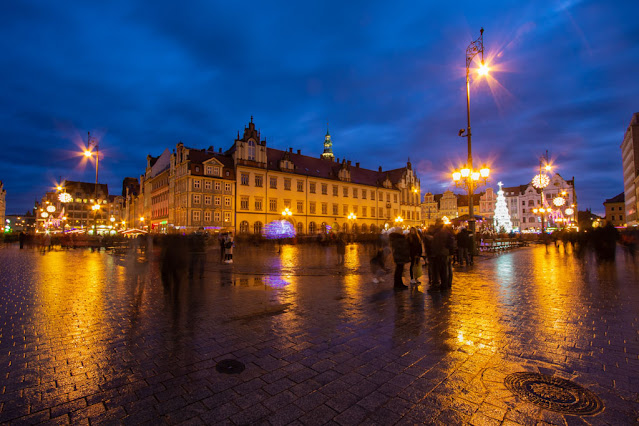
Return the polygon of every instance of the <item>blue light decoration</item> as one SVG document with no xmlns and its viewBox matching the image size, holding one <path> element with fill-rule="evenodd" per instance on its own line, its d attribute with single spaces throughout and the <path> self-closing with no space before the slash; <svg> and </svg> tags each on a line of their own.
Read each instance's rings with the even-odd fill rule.
<svg viewBox="0 0 639 426">
<path fill-rule="evenodd" d="M 273 288 L 283 288 L 289 285 L 291 283 L 290 282 L 279 276 L 271 275 L 266 275 L 263 277 L 263 281 L 266 286 Z"/>
<path fill-rule="evenodd" d="M 264 226 L 263 230 L 263 234 L 265 238 L 270 239 L 276 239 L 291 238 L 295 237 L 296 233 L 293 224 L 285 220 L 277 220 L 269 223 Z"/>
</svg>

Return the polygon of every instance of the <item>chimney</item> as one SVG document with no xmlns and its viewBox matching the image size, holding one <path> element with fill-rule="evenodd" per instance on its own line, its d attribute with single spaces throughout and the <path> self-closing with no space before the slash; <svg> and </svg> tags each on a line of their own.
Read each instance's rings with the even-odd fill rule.
<svg viewBox="0 0 639 426">
<path fill-rule="evenodd" d="M 382 166 L 379 166 L 379 172 L 382 172 Z"/>
<path fill-rule="evenodd" d="M 356 164 L 356 168 L 359 168 L 360 164 L 358 161 Z"/>
<path fill-rule="evenodd" d="M 337 161 L 338 164 L 340 161 L 338 156 Z"/>
<path fill-rule="evenodd" d="M 292 153 L 293 151 L 292 147 L 289 147 L 289 153 Z"/>
<path fill-rule="evenodd" d="M 298 156 L 299 155 L 301 155 L 301 151 L 299 148 L 297 151 Z"/>
<path fill-rule="evenodd" d="M 348 160 L 347 163 L 348 166 L 351 166 L 351 160 Z"/>
</svg>

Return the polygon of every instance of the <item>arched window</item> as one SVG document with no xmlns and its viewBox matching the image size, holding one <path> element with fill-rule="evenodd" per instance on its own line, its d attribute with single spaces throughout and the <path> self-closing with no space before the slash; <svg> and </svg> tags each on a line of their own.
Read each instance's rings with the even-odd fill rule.
<svg viewBox="0 0 639 426">
<path fill-rule="evenodd" d="M 297 233 L 298 235 L 302 235 L 303 233 L 303 223 L 299 222 L 297 224 Z"/>
<path fill-rule="evenodd" d="M 333 227 L 332 231 L 334 232 L 338 232 L 340 231 L 340 227 L 338 223 L 336 221 L 333 225 Z"/>
<path fill-rule="evenodd" d="M 373 224 L 373 225 L 370 226 L 370 232 L 372 233 L 376 233 L 377 231 L 377 226 Z"/>
<path fill-rule="evenodd" d="M 366 233 L 368 230 L 368 229 L 366 224 L 362 224 L 361 227 L 361 231 L 362 233 Z"/>
<path fill-rule="evenodd" d="M 256 146 L 254 141 L 253 140 L 249 140 L 248 143 L 248 160 L 256 161 Z"/>
<path fill-rule="evenodd" d="M 315 222 L 310 222 L 308 226 L 309 234 L 314 234 L 316 231 L 316 226 Z"/>
<path fill-rule="evenodd" d="M 352 227 L 352 232 L 356 234 L 358 233 L 358 226 L 357 224 L 353 224 Z"/>
<path fill-rule="evenodd" d="M 253 233 L 256 234 L 261 234 L 262 230 L 262 223 L 258 221 L 254 223 L 254 229 Z"/>
<path fill-rule="evenodd" d="M 346 224 L 342 225 L 342 230 L 344 233 L 348 233 L 349 231 L 348 224 L 344 223 Z"/>
<path fill-rule="evenodd" d="M 240 227 L 239 232 L 242 233 L 248 233 L 249 225 L 250 224 L 246 221 L 242 221 L 240 224 Z"/>
</svg>

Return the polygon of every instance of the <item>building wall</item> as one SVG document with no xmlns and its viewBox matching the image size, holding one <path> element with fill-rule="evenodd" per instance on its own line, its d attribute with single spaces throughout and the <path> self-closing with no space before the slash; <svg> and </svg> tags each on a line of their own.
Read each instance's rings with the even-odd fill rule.
<svg viewBox="0 0 639 426">
<path fill-rule="evenodd" d="M 638 203 L 636 181 L 639 176 L 637 170 L 639 163 L 639 113 L 635 113 L 632 118 L 630 124 L 626 130 L 621 146 L 623 175 L 624 182 L 625 212 L 626 222 L 630 225 L 636 224 L 638 219 L 637 214 Z"/>
<path fill-rule="evenodd" d="M 620 202 L 618 203 L 604 203 L 605 209 L 605 219 L 606 223 L 610 223 L 615 226 L 622 226 L 626 223 L 625 216 L 625 202 Z"/>
<path fill-rule="evenodd" d="M 3 182 L 1 180 L 0 182 L 0 231 L 1 233 L 6 224 L 6 191 L 4 188 Z"/>
</svg>

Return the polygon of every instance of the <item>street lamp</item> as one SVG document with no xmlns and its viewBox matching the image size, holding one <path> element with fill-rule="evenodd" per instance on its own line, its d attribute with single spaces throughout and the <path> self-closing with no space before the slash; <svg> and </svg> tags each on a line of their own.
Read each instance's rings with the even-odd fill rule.
<svg viewBox="0 0 639 426">
<path fill-rule="evenodd" d="M 350 223 L 350 230 L 354 235 L 353 227 L 353 223 L 357 218 L 357 216 L 352 212 L 351 211 L 347 217 Z"/>
<path fill-rule="evenodd" d="M 538 210 L 541 214 L 541 233 L 543 237 L 544 232 L 545 218 L 544 209 L 545 203 L 545 199 L 543 190 L 550 184 L 550 179 L 546 172 L 549 172 L 553 169 L 548 160 L 548 155 L 547 151 L 545 157 L 541 157 L 539 163 L 539 174 L 535 175 L 532 180 L 532 185 L 540 191 L 541 202 L 540 200 L 541 208 L 539 209 L 533 209 L 533 213 L 538 213 L 534 210 Z M 545 165 L 542 172 L 542 158 L 545 158 Z M 550 209 L 549 208 L 545 210 L 549 213 Z"/>
<path fill-rule="evenodd" d="M 89 131 L 88 133 L 88 141 L 87 148 L 84 152 L 84 157 L 88 158 L 92 157 L 93 153 L 91 149 L 92 147 L 95 148 L 96 162 L 96 173 L 95 192 L 94 197 L 97 201 L 98 185 L 99 157 L 99 146 L 97 138 L 91 138 Z M 100 208 L 98 204 L 97 208 L 94 206 L 92 207 L 95 212 L 94 219 L 94 236 L 97 235 L 97 215 Z"/>
<path fill-rule="evenodd" d="M 481 28 L 479 38 L 469 44 L 466 50 L 466 73 L 467 117 L 467 128 L 459 130 L 459 136 L 467 138 L 468 157 L 466 166 L 462 169 L 453 173 L 453 179 L 456 183 L 461 182 L 461 178 L 465 179 L 469 202 L 469 228 L 471 235 L 471 244 L 473 255 L 475 251 L 475 222 L 473 200 L 473 193 L 481 176 L 486 181 L 489 175 L 489 169 L 485 166 L 478 170 L 473 170 L 470 116 L 470 67 L 476 55 L 480 53 L 481 61 L 478 71 L 478 75 L 487 75 L 489 71 L 489 67 L 485 64 L 483 54 L 484 54 L 483 35 L 484 29 Z"/>
</svg>

